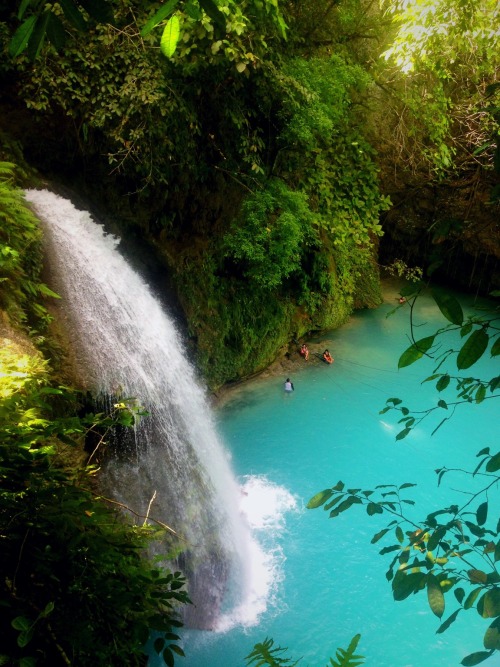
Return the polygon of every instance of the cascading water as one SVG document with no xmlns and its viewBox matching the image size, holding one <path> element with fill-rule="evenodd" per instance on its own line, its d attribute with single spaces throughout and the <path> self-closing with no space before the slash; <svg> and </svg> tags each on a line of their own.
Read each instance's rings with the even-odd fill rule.
<svg viewBox="0 0 500 667">
<path fill-rule="evenodd" d="M 144 516 L 154 495 L 151 514 L 174 528 L 183 538 L 182 568 L 188 577 L 189 594 L 194 604 L 188 607 L 185 622 L 192 627 L 210 629 L 216 627 L 222 605 L 241 606 L 250 588 L 250 566 L 248 555 L 253 549 L 250 534 L 239 511 L 241 491 L 233 477 L 225 452 L 219 441 L 202 387 L 187 359 L 176 328 L 144 281 L 130 266 L 117 250 L 118 240 L 104 231 L 87 212 L 76 209 L 70 201 L 48 191 L 28 190 L 25 196 L 43 223 L 52 285 L 63 298 L 62 311 L 78 373 L 84 377 L 94 395 L 135 397 L 149 413 L 135 428 L 133 453 L 113 459 L 105 467 L 102 479 L 115 498 Z"/>
</svg>

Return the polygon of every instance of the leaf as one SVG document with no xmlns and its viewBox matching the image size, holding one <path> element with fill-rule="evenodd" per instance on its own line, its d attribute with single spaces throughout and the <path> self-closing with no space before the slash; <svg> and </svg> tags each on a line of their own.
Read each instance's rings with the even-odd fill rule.
<svg viewBox="0 0 500 667">
<path fill-rule="evenodd" d="M 495 650 L 500 650 L 500 616 L 491 623 L 486 632 L 484 637 L 483 644 L 486 649 Z"/>
<path fill-rule="evenodd" d="M 333 494 L 333 489 L 326 489 L 314 495 L 309 501 L 306 506 L 307 509 L 314 509 L 324 504 Z"/>
<path fill-rule="evenodd" d="M 447 530 L 445 526 L 439 526 L 433 533 L 429 539 L 427 543 L 427 551 L 434 551 L 445 534 L 446 534 Z"/>
<path fill-rule="evenodd" d="M 485 523 L 487 518 L 488 508 L 488 502 L 486 501 L 481 504 L 477 509 L 476 513 L 476 517 L 477 523 L 482 527 Z"/>
<path fill-rule="evenodd" d="M 143 37 L 150 33 L 155 27 L 171 14 L 172 14 L 179 0 L 169 0 L 166 4 L 162 5 L 158 11 L 149 19 L 141 30 L 140 35 Z"/>
<path fill-rule="evenodd" d="M 175 14 L 170 18 L 165 27 L 161 38 L 160 47 L 161 51 L 167 58 L 171 58 L 176 49 L 180 33 L 180 24 L 179 17 Z"/>
<path fill-rule="evenodd" d="M 20 20 L 22 20 L 26 10 L 29 6 L 30 5 L 32 0 L 22 0 L 18 11 L 17 18 Z"/>
<path fill-rule="evenodd" d="M 384 528 L 386 529 L 383 529 L 374 535 L 371 540 L 371 544 L 374 544 L 380 540 L 389 530 L 389 528 Z"/>
<path fill-rule="evenodd" d="M 403 439 L 410 433 L 411 429 L 409 428 L 405 428 L 396 435 L 396 440 L 400 440 Z"/>
<path fill-rule="evenodd" d="M 380 505 L 376 503 L 371 502 L 367 505 L 366 510 L 368 515 L 371 516 L 376 515 L 374 514 L 379 514 L 383 513 L 383 509 Z"/>
<path fill-rule="evenodd" d="M 64 47 L 66 39 L 66 35 L 64 27 L 59 17 L 51 12 L 47 26 L 47 36 L 51 43 L 57 51 L 61 50 Z M 46 285 L 40 284 L 38 286 L 40 291 L 42 291 L 42 287 L 48 290 L 49 289 Z M 49 291 L 51 296 L 60 297 L 50 290 Z"/>
<path fill-rule="evenodd" d="M 14 618 L 11 622 L 12 627 L 17 630 L 23 631 L 27 631 L 31 627 L 31 623 L 30 620 L 25 617 L 21 616 L 19 616 Z"/>
<path fill-rule="evenodd" d="M 350 508 L 354 504 L 362 504 L 362 500 L 355 496 L 349 496 L 344 500 L 334 509 L 330 513 L 329 517 L 334 518 L 338 516 L 341 512 L 345 511 Z"/>
<path fill-rule="evenodd" d="M 15 32 L 9 44 L 9 55 L 14 58 L 21 54 L 26 49 L 29 40 L 33 32 L 37 19 L 37 15 L 31 15 L 26 21 L 21 24 Z"/>
<path fill-rule="evenodd" d="M 483 600 L 483 607 L 482 616 L 485 618 L 494 618 L 500 615 L 500 588 L 492 588 L 485 593 Z"/>
<path fill-rule="evenodd" d="M 70 23 L 77 29 L 84 32 L 87 28 L 87 22 L 79 9 L 73 0 L 60 0 L 60 4 L 63 10 L 65 16 L 69 23 Z"/>
<path fill-rule="evenodd" d="M 445 607 L 445 602 L 443 593 L 438 579 L 430 572 L 427 576 L 427 593 L 429 605 L 433 613 L 440 618 L 442 617 Z"/>
<path fill-rule="evenodd" d="M 483 383 L 478 386 L 475 397 L 476 403 L 482 403 L 484 400 L 486 396 L 486 388 Z"/>
<path fill-rule="evenodd" d="M 462 347 L 458 354 L 456 362 L 459 370 L 467 369 L 468 368 L 478 361 L 485 351 L 489 342 L 489 337 L 484 328 L 482 328 L 473 332 Z"/>
<path fill-rule="evenodd" d="M 436 290 L 432 290 L 432 295 L 441 312 L 447 320 L 454 324 L 459 325 L 463 324 L 463 311 L 461 306 L 457 299 L 447 292 L 443 292 Z"/>
<path fill-rule="evenodd" d="M 495 472 L 499 470 L 500 468 L 500 451 L 493 456 L 489 460 L 487 464 L 486 465 L 486 471 L 489 472 Z"/>
<path fill-rule="evenodd" d="M 45 295 L 48 296 L 59 299 L 61 298 L 61 296 L 51 290 L 48 286 L 43 283 L 39 283 L 38 285 L 38 289 L 40 293 Z"/>
<path fill-rule="evenodd" d="M 30 37 L 27 48 L 27 56 L 33 61 L 37 58 L 44 44 L 49 20 L 51 13 L 50 11 L 46 11 L 42 15 L 38 17 L 35 27 Z"/>
<path fill-rule="evenodd" d="M 165 648 L 162 655 L 163 659 L 167 666 L 168 667 L 174 667 L 174 657 L 171 651 L 170 652 L 169 647 Z"/>
<path fill-rule="evenodd" d="M 464 604 L 464 609 L 471 609 L 474 604 L 477 598 L 482 591 L 483 590 L 481 587 L 474 589 L 468 596 Z"/>
<path fill-rule="evenodd" d="M 447 620 L 437 629 L 436 633 L 439 634 L 447 630 L 456 619 L 461 610 L 460 608 L 456 610 L 455 610 Z"/>
<path fill-rule="evenodd" d="M 492 357 L 500 355 L 500 336 L 498 337 L 497 337 L 491 348 L 490 353 Z"/>
<path fill-rule="evenodd" d="M 463 659 L 460 664 L 466 667 L 473 667 L 478 664 L 489 658 L 492 654 L 491 652 L 481 651 L 470 654 Z"/>
<path fill-rule="evenodd" d="M 442 376 L 441 377 L 436 384 L 436 389 L 440 392 L 447 388 L 450 382 L 450 375 L 446 374 Z"/>
<path fill-rule="evenodd" d="M 418 572 L 407 574 L 400 569 L 395 576 L 392 584 L 393 592 L 393 596 L 396 601 L 401 601 L 420 590 L 425 579 L 426 575 L 422 572 Z"/>
<path fill-rule="evenodd" d="M 487 581 L 487 577 L 486 573 L 481 570 L 476 569 L 472 569 L 467 572 L 469 579 L 472 583 L 478 583 L 485 584 Z"/>
<path fill-rule="evenodd" d="M 432 346 L 434 342 L 435 336 L 433 335 L 421 339 L 417 341 L 404 351 L 400 357 L 398 363 L 398 367 L 399 369 L 410 365 L 422 357 Z"/>
</svg>

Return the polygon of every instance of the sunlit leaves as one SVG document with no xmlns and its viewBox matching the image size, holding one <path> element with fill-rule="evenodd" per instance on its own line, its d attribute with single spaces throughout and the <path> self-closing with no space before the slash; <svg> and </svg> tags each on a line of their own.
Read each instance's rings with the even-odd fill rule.
<svg viewBox="0 0 500 667">
<path fill-rule="evenodd" d="M 168 58 L 172 57 L 175 51 L 179 39 L 180 31 L 179 17 L 174 14 L 167 23 L 165 27 L 161 38 L 160 47 L 163 54 Z"/>
<path fill-rule="evenodd" d="M 320 492 L 313 496 L 306 505 L 307 509 L 314 509 L 322 505 L 333 495 L 333 491 L 331 489 L 327 489 Z"/>
</svg>

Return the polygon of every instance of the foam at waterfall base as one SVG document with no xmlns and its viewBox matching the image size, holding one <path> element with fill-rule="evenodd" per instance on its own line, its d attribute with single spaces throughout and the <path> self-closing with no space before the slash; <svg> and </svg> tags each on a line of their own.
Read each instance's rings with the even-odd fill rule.
<svg viewBox="0 0 500 667">
<path fill-rule="evenodd" d="M 286 528 L 286 514 L 298 511 L 296 499 L 287 489 L 272 482 L 264 476 L 250 475 L 243 478 L 241 488 L 240 512 L 251 529 L 252 539 L 248 542 L 250 569 L 245 599 L 233 608 L 221 614 L 215 627 L 215 631 L 224 632 L 236 626 L 249 627 L 257 625 L 262 615 L 276 605 L 276 595 L 283 578 L 284 555 L 280 540 Z"/>
</svg>

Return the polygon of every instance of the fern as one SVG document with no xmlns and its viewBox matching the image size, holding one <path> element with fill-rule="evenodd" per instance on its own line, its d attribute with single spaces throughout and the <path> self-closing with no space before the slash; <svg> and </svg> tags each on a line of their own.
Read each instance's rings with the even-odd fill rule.
<svg viewBox="0 0 500 667">
<path fill-rule="evenodd" d="M 359 633 L 352 638 L 347 651 L 341 648 L 337 649 L 336 655 L 337 661 L 330 657 L 330 666 L 326 667 L 358 667 L 364 663 L 364 656 L 354 654 L 361 636 Z"/>
<path fill-rule="evenodd" d="M 299 661 L 292 662 L 290 658 L 278 656 L 288 650 L 285 646 L 285 648 L 280 647 L 272 648 L 274 643 L 273 639 L 266 638 L 263 643 L 259 643 L 255 645 L 253 651 L 245 658 L 247 666 L 254 665 L 257 667 L 261 667 L 266 664 L 270 667 L 283 667 L 281 666 L 293 667 L 298 664 Z"/>
<path fill-rule="evenodd" d="M 266 665 L 269 667 L 294 667 L 300 660 L 295 661 L 282 655 L 281 655 L 289 649 L 280 647 L 273 648 L 274 643 L 273 639 L 267 638 L 263 642 L 256 644 L 252 652 L 245 658 L 247 667 L 253 665 L 256 667 L 262 667 Z M 357 634 L 352 639 L 347 649 L 338 648 L 336 652 L 336 659 L 330 657 L 330 664 L 326 667 L 358 667 L 364 663 L 364 656 L 354 654 L 360 639 L 361 635 Z"/>
</svg>

